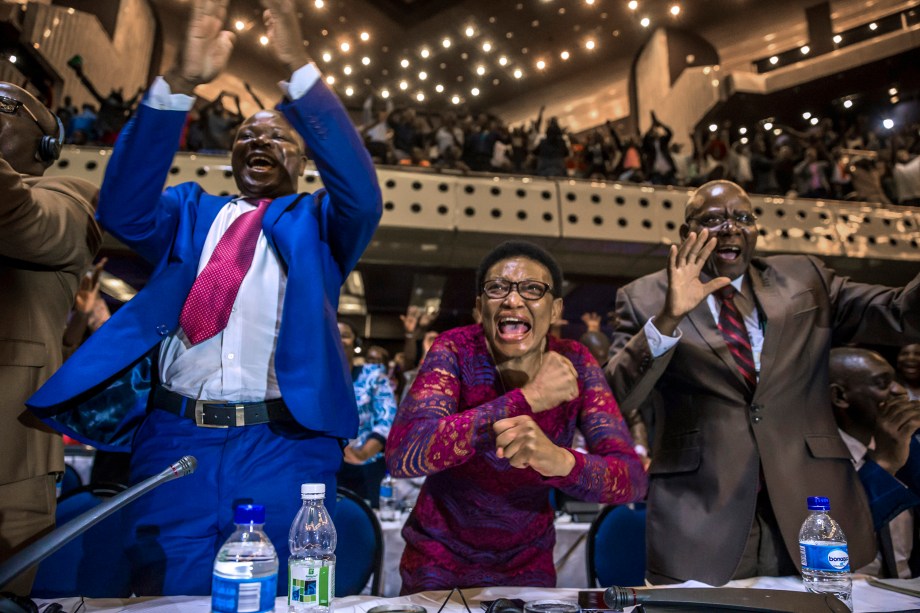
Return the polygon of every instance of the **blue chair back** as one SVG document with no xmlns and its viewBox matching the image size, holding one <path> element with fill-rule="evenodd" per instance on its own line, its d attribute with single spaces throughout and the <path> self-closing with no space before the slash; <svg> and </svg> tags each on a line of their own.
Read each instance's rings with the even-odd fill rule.
<svg viewBox="0 0 920 613">
<path fill-rule="evenodd" d="M 61 484 L 61 495 L 69 494 L 71 492 L 83 486 L 82 480 L 79 474 L 72 465 L 65 463 L 65 468 Z"/>
<path fill-rule="evenodd" d="M 381 574 L 383 558 L 383 538 L 380 524 L 374 512 L 366 502 L 353 492 L 340 486 L 337 490 L 337 499 L 333 519 L 337 535 L 335 596 L 339 597 L 361 594 L 371 577 L 371 595 L 381 596 Z"/>
<path fill-rule="evenodd" d="M 33 598 L 59 598 L 77 595 L 99 598 L 109 597 L 122 598 L 131 596 L 129 563 L 124 550 L 124 532 L 122 514 L 120 509 L 77 537 L 40 563 L 31 594 Z M 102 499 L 89 485 L 69 492 L 57 502 L 56 523 L 60 526 L 101 503 Z"/>
<path fill-rule="evenodd" d="M 646 559 L 645 534 L 646 506 L 644 502 L 631 505 L 606 506 L 592 523 L 588 533 L 586 547 L 588 583 L 591 587 L 630 586 L 644 586 Z"/>
</svg>

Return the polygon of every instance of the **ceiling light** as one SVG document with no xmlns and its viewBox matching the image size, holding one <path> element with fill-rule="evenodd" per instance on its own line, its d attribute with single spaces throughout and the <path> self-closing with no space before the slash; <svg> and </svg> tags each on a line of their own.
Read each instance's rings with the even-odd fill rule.
<svg viewBox="0 0 920 613">
<path fill-rule="evenodd" d="M 671 6 L 669 10 L 672 16 L 676 16 L 680 14 L 681 10 L 680 6 L 677 4 L 675 4 Z"/>
<path fill-rule="evenodd" d="M 451 45 L 451 40 L 448 38 L 444 38 L 441 43 L 444 48 L 449 48 Z"/>
<path fill-rule="evenodd" d="M 546 62 L 542 60 L 538 60 L 535 65 L 538 70 L 544 70 L 546 66 Z"/>
<path fill-rule="evenodd" d="M 264 46 L 268 45 L 269 41 L 269 39 L 266 35 L 262 35 L 259 39 L 260 44 Z"/>
<path fill-rule="evenodd" d="M 568 60 L 570 57 L 570 55 L 568 51 L 562 51 L 560 55 L 561 59 L 564 60 Z"/>
<path fill-rule="evenodd" d="M 460 97 L 456 95 L 453 95 L 451 99 L 452 104 L 457 105 L 460 103 Z"/>
<path fill-rule="evenodd" d="M 491 51 L 492 49 L 492 44 L 489 42 L 484 42 L 482 45 L 482 50 L 487 53 Z"/>
<path fill-rule="evenodd" d="M 889 118 L 885 118 L 882 123 L 884 128 L 889 130 L 893 128 L 895 124 L 893 120 Z"/>
<path fill-rule="evenodd" d="M 773 127 L 773 123 L 769 121 L 768 121 L 763 124 L 764 129 L 767 131 L 771 130 Z"/>
<path fill-rule="evenodd" d="M 484 75 L 485 73 L 485 68 L 483 65 L 479 65 L 476 69 L 476 73 L 480 76 Z"/>
<path fill-rule="evenodd" d="M 888 93 L 890 96 L 894 96 L 898 94 L 898 91 L 896 87 L 891 87 L 888 91 Z"/>
<path fill-rule="evenodd" d="M 410 64 L 409 60 L 405 58 L 403 58 L 400 62 L 401 67 L 404 68 L 408 68 Z"/>
<path fill-rule="evenodd" d="M 514 78 L 519 79 L 523 77 L 523 73 L 521 69 L 520 70 L 519 68 L 514 70 L 513 74 Z"/>
<path fill-rule="evenodd" d="M 423 48 L 420 52 L 420 56 L 425 59 L 426 59 L 430 56 L 430 52 L 428 48 Z"/>
<path fill-rule="evenodd" d="M 832 39 L 834 43 L 839 45 L 842 42 L 843 38 L 840 34 L 836 35 Z"/>
<path fill-rule="evenodd" d="M 330 52 L 325 52 L 322 54 L 322 58 L 324 62 L 329 62 L 332 60 L 332 56 Z"/>
<path fill-rule="evenodd" d="M 475 29 L 471 26 L 467 26 L 467 27 L 464 32 L 467 37 L 473 37 L 475 33 Z"/>
<path fill-rule="evenodd" d="M 345 91 L 346 95 L 350 97 L 351 96 L 354 94 L 354 90 L 353 87 L 349 86 L 345 89 Z"/>
<path fill-rule="evenodd" d="M 368 41 L 370 37 L 369 33 L 365 31 L 360 33 L 360 39 L 365 42 L 367 42 Z"/>
<path fill-rule="evenodd" d="M 892 96 L 890 99 L 890 103 L 893 105 L 898 103 L 899 101 L 899 97 L 897 96 Z"/>
<path fill-rule="evenodd" d="M 324 0 L 315 0 L 314 4 L 317 9 L 322 9 L 324 6 Z"/>
<path fill-rule="evenodd" d="M 12 53 L 9 57 L 9 61 L 14 64 L 18 61 L 18 59 L 16 55 L 12 55 Z"/>
<path fill-rule="evenodd" d="M 591 50 L 595 49 L 596 45 L 596 42 L 592 39 L 590 39 L 585 42 L 585 45 L 586 49 Z"/>
<path fill-rule="evenodd" d="M 435 91 L 438 93 L 443 93 L 444 89 L 444 86 L 441 84 L 437 84 L 435 87 Z"/>
<path fill-rule="evenodd" d="M 812 125 L 816 125 L 819 123 L 819 119 L 816 117 L 812 117 L 810 121 L 811 126 Z"/>
<path fill-rule="evenodd" d="M 471 94 L 474 96 L 478 96 L 480 93 L 480 89 L 475 87 L 471 89 Z"/>
<path fill-rule="evenodd" d="M 425 71 L 421 71 L 418 75 L 418 78 L 423 81 L 427 79 L 428 76 L 426 72 Z"/>
<path fill-rule="evenodd" d="M 741 135 L 745 135 L 747 132 L 747 128 L 745 127 L 740 127 L 739 130 L 739 134 Z"/>
<path fill-rule="evenodd" d="M 748 138 L 746 137 L 742 137 L 740 140 L 741 144 L 747 144 L 748 142 Z"/>
<path fill-rule="evenodd" d="M 637 10 L 638 6 L 638 1 L 636 0 L 630 0 L 627 5 L 629 9 L 634 11 Z"/>
<path fill-rule="evenodd" d="M 871 31 L 875 31 L 878 28 L 877 23 L 873 22 L 868 26 Z"/>
<path fill-rule="evenodd" d="M 779 61 L 779 60 L 778 56 L 771 56 L 769 59 L 769 63 L 772 65 L 776 65 Z"/>
<path fill-rule="evenodd" d="M 807 45 L 805 45 L 801 47 L 800 50 L 803 55 L 807 55 L 810 51 L 810 47 Z"/>
<path fill-rule="evenodd" d="M 325 80 L 326 80 L 327 84 L 332 85 L 335 83 L 335 77 L 331 75 L 328 75 Z"/>
<path fill-rule="evenodd" d="M 234 26 L 237 31 L 241 31 L 245 28 L 245 24 L 242 20 L 237 20 L 234 25 Z"/>
<path fill-rule="evenodd" d="M 643 17 L 640 21 L 640 25 L 644 28 L 648 28 L 650 25 L 650 19 L 647 17 Z"/>
<path fill-rule="evenodd" d="M 803 119 L 807 120 L 810 119 L 811 115 L 811 113 L 806 111 L 802 115 Z"/>
<path fill-rule="evenodd" d="M 363 57 L 361 61 L 363 65 L 368 66 L 371 62 L 370 58 L 366 56 L 364 57 Z"/>
<path fill-rule="evenodd" d="M 419 102 L 423 102 L 425 100 L 425 96 L 423 92 L 418 92 L 416 96 L 416 100 Z"/>
<path fill-rule="evenodd" d="M 343 72 L 345 75 L 349 75 L 352 73 L 352 69 L 350 65 L 347 65 L 343 67 Z"/>
<path fill-rule="evenodd" d="M 400 81 L 399 86 L 400 89 L 404 91 L 407 90 L 408 86 L 408 84 L 407 82 L 403 80 L 404 81 Z"/>
<path fill-rule="evenodd" d="M 383 99 L 385 99 L 389 98 L 390 94 L 390 93 L 388 89 L 384 89 L 382 90 L 381 90 L 380 94 Z"/>
<path fill-rule="evenodd" d="M 776 128 L 773 130 L 773 134 L 776 136 L 778 136 L 782 134 L 782 129 L 780 128 Z"/>
<path fill-rule="evenodd" d="M 595 0 L 585 0 L 587 5 L 589 6 L 593 6 L 595 2 Z"/>
<path fill-rule="evenodd" d="M 710 124 L 708 129 L 709 129 L 710 132 L 715 133 L 716 132 L 718 128 L 717 124 Z"/>
<path fill-rule="evenodd" d="M 508 61 L 507 57 L 503 56 L 501 56 L 498 61 L 501 66 L 503 66 L 507 65 Z"/>
<path fill-rule="evenodd" d="M 846 99 L 843 103 L 844 108 L 848 109 L 852 107 L 853 103 L 852 100 Z"/>
<path fill-rule="evenodd" d="M 350 44 L 347 42 L 343 42 L 340 46 L 341 51 L 347 53 L 350 49 Z"/>
</svg>

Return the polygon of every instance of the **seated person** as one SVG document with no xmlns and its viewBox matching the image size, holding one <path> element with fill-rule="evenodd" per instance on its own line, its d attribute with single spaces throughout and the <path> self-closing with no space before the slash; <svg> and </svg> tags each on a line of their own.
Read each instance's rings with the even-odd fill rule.
<svg viewBox="0 0 920 613">
<path fill-rule="evenodd" d="M 882 557 L 859 571 L 868 574 L 908 578 L 919 574 L 920 548 L 913 547 L 917 537 L 915 518 L 912 507 L 920 504 L 920 444 L 913 435 L 920 427 L 920 401 L 910 400 L 904 388 L 896 381 L 894 368 L 876 352 L 858 348 L 839 348 L 831 350 L 830 365 L 830 384 L 831 400 L 841 436 L 851 453 L 853 462 L 868 497 L 875 530 L 879 533 Z"/>
<path fill-rule="evenodd" d="M 421 365 L 418 376 L 398 412 L 385 449 L 390 474 L 400 478 L 428 475 L 402 533 L 407 545 L 400 565 L 403 593 L 468 586 L 555 586 L 556 576 L 552 557 L 555 535 L 549 492 L 554 487 L 578 499 L 622 504 L 644 498 L 648 482 L 624 422 L 598 364 L 585 347 L 576 342 L 547 336 L 551 323 L 562 314 L 562 273 L 556 261 L 543 249 L 527 242 L 506 242 L 485 256 L 478 270 L 476 307 L 482 323 L 440 333 Z M 576 428 L 585 435 L 587 455 L 570 449 Z"/>
<path fill-rule="evenodd" d="M 358 408 L 359 423 L 357 437 L 351 440 L 343 450 L 344 462 L 338 474 L 338 484 L 351 490 L 370 503 L 373 508 L 378 508 L 381 482 L 386 471 L 383 448 L 397 409 L 396 402 L 387 374 L 386 365 L 368 362 L 359 367 L 354 364 L 356 332 L 349 324 L 339 321 L 338 326 L 346 359 L 351 371 L 355 397 Z"/>
<path fill-rule="evenodd" d="M 902 346 L 899 350 L 896 363 L 897 377 L 899 381 L 904 387 L 909 397 L 913 400 L 920 400 L 920 343 L 914 343 Z"/>
</svg>

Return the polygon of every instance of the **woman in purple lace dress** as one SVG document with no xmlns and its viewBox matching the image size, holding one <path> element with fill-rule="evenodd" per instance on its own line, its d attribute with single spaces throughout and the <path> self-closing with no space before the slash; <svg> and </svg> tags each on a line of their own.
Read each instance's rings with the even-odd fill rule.
<svg viewBox="0 0 920 613">
<path fill-rule="evenodd" d="M 386 460 L 391 475 L 398 477 L 428 476 L 402 533 L 407 544 L 400 566 L 403 593 L 458 587 L 506 585 L 554 587 L 556 579 L 552 556 L 555 536 L 549 493 L 553 486 L 578 499 L 620 504 L 644 498 L 648 479 L 633 449 L 629 433 L 597 362 L 580 343 L 546 336 L 551 323 L 562 315 L 562 274 L 554 259 L 541 248 L 526 242 L 507 242 L 488 254 L 478 269 L 476 306 L 483 323 L 455 329 L 439 335 L 420 367 L 418 376 L 400 408 L 386 444 Z M 587 455 L 570 448 L 577 427 L 587 440 Z"/>
</svg>

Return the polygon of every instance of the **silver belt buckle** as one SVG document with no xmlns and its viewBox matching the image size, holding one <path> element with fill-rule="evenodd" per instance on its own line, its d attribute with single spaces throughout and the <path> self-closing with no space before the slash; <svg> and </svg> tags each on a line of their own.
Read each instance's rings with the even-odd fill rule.
<svg viewBox="0 0 920 613">
<path fill-rule="evenodd" d="M 195 422 L 197 427 L 214 428 L 222 428 L 224 429 L 229 428 L 229 425 L 207 424 L 203 423 L 203 407 L 207 404 L 223 404 L 218 402 L 197 400 L 195 406 Z M 241 406 L 237 404 L 237 425 L 240 425 Z"/>
</svg>

